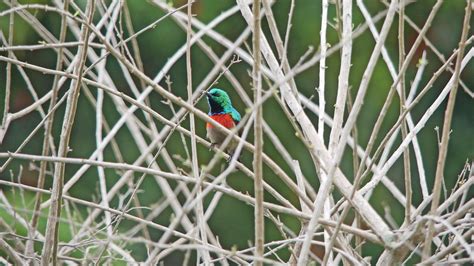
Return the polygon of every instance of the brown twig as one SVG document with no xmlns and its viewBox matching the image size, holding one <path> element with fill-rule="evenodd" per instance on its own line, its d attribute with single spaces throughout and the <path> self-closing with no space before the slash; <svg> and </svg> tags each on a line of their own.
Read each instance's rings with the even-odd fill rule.
<svg viewBox="0 0 474 266">
<path fill-rule="evenodd" d="M 52 139 L 52 135 L 51 135 L 54 118 L 54 109 L 53 109 L 56 104 L 59 87 L 59 76 L 54 76 L 54 79 L 52 87 L 52 93 L 49 108 L 50 117 L 46 122 L 43 143 L 42 156 L 48 156 L 49 154 L 50 140 Z M 31 219 L 31 224 L 32 232 L 34 232 L 37 227 L 37 222 L 38 224 L 40 206 L 42 197 L 42 193 L 37 193 L 35 199 L 33 215 Z M 46 161 L 42 161 L 40 165 L 40 171 L 39 169 L 37 188 L 43 188 L 45 179 L 47 163 Z M 61 22 L 61 30 L 59 40 L 62 44 L 65 40 L 67 29 L 66 20 L 66 16 L 62 15 Z M 64 48 L 60 47 L 58 53 L 56 65 L 56 70 L 59 71 L 62 69 L 63 61 L 63 49 Z M 28 241 L 26 245 L 25 256 L 31 256 L 34 254 L 33 241 Z M 64 10 L 67 12 L 69 5 L 69 0 L 65 0 L 64 3 Z"/>
<path fill-rule="evenodd" d="M 45 236 L 46 236 L 45 242 L 42 253 L 42 265 L 48 265 L 51 260 L 53 265 L 57 265 L 57 252 L 59 232 L 59 222 L 58 218 L 60 217 L 63 184 L 64 180 L 64 171 L 65 165 L 62 163 L 56 163 L 55 167 L 53 189 L 51 198 L 52 202 L 50 209 Z M 87 45 L 90 31 L 88 26 L 83 25 L 82 35 L 82 39 L 84 42 L 84 46 L 80 48 L 80 58 L 75 69 L 75 74 L 79 78 L 71 83 L 71 91 L 68 97 L 65 115 L 63 123 L 59 147 L 58 156 L 65 157 L 69 150 L 69 141 L 76 112 L 78 98 L 82 80 L 82 73 L 85 63 L 88 47 Z M 95 7 L 95 1 L 90 1 L 87 6 L 87 12 L 88 18 L 87 23 L 91 24 Z"/>
<path fill-rule="evenodd" d="M 262 165 L 263 143 L 262 125 L 263 121 L 262 114 L 262 105 L 258 105 L 256 112 L 256 116 L 254 126 L 254 142 L 255 148 L 253 164 L 253 168 L 255 175 L 254 183 L 255 197 L 256 202 L 254 216 L 255 214 L 255 236 L 256 256 L 262 258 L 264 255 L 264 219 L 263 196 L 263 172 Z M 261 56 L 260 45 L 261 37 L 260 14 L 260 6 L 261 4 L 259 0 L 254 0 L 253 3 L 253 53 L 254 61 L 252 74 L 254 95 L 254 102 L 256 103 L 260 102 L 262 95 L 262 86 L 260 65 L 261 63 Z M 256 262 L 256 265 L 261 266 L 263 262 Z"/>
<path fill-rule="evenodd" d="M 446 161 L 450 131 L 451 131 L 451 124 L 454 107 L 461 69 L 461 64 L 463 57 L 470 26 L 469 23 L 472 9 L 470 0 L 466 0 L 466 4 L 465 13 L 461 37 L 459 44 L 459 51 L 457 56 L 454 74 L 454 81 L 450 89 L 450 93 L 445 113 L 442 133 L 441 144 L 440 144 L 435 177 L 435 181 L 433 189 L 433 196 L 430 215 L 435 216 L 437 215 L 437 210 L 440 199 L 441 185 L 444 175 L 444 169 Z M 423 260 L 426 260 L 431 254 L 431 243 L 433 236 L 433 223 L 430 219 L 428 223 L 428 229 L 426 238 L 424 242 L 423 255 Z"/>
</svg>

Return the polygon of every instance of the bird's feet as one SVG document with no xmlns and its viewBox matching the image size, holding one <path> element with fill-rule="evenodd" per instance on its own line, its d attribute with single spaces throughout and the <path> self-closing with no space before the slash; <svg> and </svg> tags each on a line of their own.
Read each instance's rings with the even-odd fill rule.
<svg viewBox="0 0 474 266">
<path fill-rule="evenodd" d="M 217 144 L 215 143 L 211 143 L 210 148 L 209 146 L 209 151 L 211 151 L 215 148 Z"/>
<path fill-rule="evenodd" d="M 229 157 L 226 159 L 227 163 L 230 163 L 231 161 L 234 157 L 235 156 L 237 156 L 237 154 L 233 153 L 229 153 Z M 239 162 L 241 162 L 240 160 L 240 156 L 235 159 Z"/>
</svg>

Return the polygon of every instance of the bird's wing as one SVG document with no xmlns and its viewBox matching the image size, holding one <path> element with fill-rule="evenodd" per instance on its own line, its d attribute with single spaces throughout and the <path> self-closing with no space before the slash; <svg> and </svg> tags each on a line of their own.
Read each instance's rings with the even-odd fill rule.
<svg viewBox="0 0 474 266">
<path fill-rule="evenodd" d="M 231 113 L 232 119 L 233 119 L 235 124 L 238 124 L 241 120 L 241 116 L 239 112 L 234 108 L 233 107 Z"/>
</svg>

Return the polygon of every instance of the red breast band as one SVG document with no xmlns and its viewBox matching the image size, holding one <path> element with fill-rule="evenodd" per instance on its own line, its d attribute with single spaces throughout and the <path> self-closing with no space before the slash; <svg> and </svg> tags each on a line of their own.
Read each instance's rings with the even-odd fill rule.
<svg viewBox="0 0 474 266">
<path fill-rule="evenodd" d="M 235 127 L 235 125 L 234 120 L 233 120 L 231 115 L 229 114 L 218 114 L 214 115 L 211 115 L 210 118 L 227 128 L 230 128 L 228 129 Z M 213 128 L 213 127 L 210 123 L 206 123 L 206 128 Z"/>
</svg>

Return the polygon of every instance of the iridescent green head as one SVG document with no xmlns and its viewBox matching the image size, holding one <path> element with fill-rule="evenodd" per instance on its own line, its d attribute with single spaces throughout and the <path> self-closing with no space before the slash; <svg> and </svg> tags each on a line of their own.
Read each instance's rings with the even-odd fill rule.
<svg viewBox="0 0 474 266">
<path fill-rule="evenodd" d="M 232 116 L 236 121 L 240 121 L 240 115 L 235 109 L 232 105 L 229 95 L 223 90 L 218 88 L 213 88 L 206 93 L 209 107 L 209 115 L 229 113 L 233 115 Z"/>
<path fill-rule="evenodd" d="M 227 93 L 223 90 L 217 88 L 213 88 L 206 93 L 211 114 L 212 113 L 220 113 L 233 106 L 232 105 L 230 98 Z"/>
</svg>

